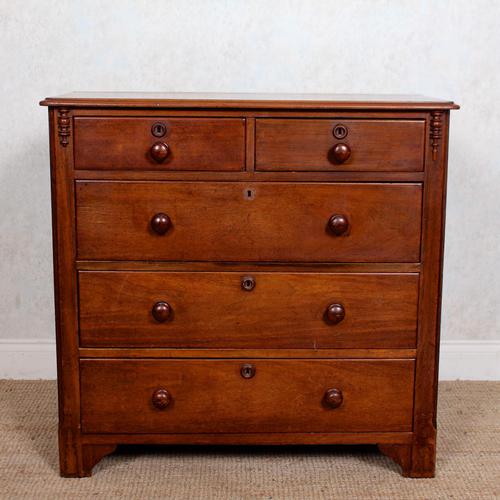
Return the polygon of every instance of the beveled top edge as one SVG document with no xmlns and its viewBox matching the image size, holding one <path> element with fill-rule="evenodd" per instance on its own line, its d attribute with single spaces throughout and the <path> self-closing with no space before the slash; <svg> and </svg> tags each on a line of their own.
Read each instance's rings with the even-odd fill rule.
<svg viewBox="0 0 500 500">
<path fill-rule="evenodd" d="M 304 109 L 402 109 L 418 110 L 441 109 L 459 109 L 458 105 L 450 101 L 418 95 L 364 94 L 318 94 L 250 93 L 194 93 L 186 92 L 174 93 L 152 92 L 73 92 L 55 97 L 48 97 L 39 104 L 43 106 L 93 107 L 136 108 L 194 108 L 217 109 L 281 109 L 285 108 Z"/>
</svg>

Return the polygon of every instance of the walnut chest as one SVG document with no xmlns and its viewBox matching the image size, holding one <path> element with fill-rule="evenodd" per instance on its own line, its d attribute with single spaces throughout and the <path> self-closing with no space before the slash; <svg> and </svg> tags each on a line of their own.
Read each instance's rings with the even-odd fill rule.
<svg viewBox="0 0 500 500">
<path fill-rule="evenodd" d="M 435 466 L 437 373 L 449 111 L 458 107 L 451 102 L 410 96 L 199 94 L 74 94 L 43 100 L 49 111 L 52 187 L 59 402 L 59 449 L 62 476 L 89 476 L 94 465 L 119 444 L 374 444 L 401 465 L 404 476 L 432 477 Z"/>
</svg>

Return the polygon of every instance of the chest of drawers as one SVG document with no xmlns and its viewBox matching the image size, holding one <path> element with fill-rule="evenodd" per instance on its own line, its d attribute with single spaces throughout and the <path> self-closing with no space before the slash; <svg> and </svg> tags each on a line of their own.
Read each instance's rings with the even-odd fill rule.
<svg viewBox="0 0 500 500">
<path fill-rule="evenodd" d="M 94 464 L 121 444 L 374 444 L 401 465 L 404 476 L 433 477 L 435 465 L 437 373 L 449 111 L 458 107 L 451 102 L 415 97 L 310 95 L 74 94 L 43 100 L 49 106 L 59 402 L 59 447 L 62 476 L 90 476 Z"/>
</svg>

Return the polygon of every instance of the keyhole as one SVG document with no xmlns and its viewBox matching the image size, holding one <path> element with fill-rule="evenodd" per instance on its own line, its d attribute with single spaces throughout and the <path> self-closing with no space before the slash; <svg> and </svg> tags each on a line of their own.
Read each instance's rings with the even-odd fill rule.
<svg viewBox="0 0 500 500">
<path fill-rule="evenodd" d="M 341 124 L 334 126 L 333 133 L 334 137 L 338 139 L 342 139 L 346 137 L 348 133 L 347 127 Z"/>
<path fill-rule="evenodd" d="M 166 133 L 166 126 L 165 124 L 161 122 L 157 122 L 152 125 L 151 132 L 153 136 L 158 137 L 163 137 Z"/>
<path fill-rule="evenodd" d="M 247 188 L 244 192 L 244 198 L 248 200 L 253 200 L 255 197 L 255 191 L 256 190 Z"/>
<path fill-rule="evenodd" d="M 252 291 L 255 286 L 255 279 L 252 277 L 243 277 L 241 281 L 241 286 L 243 290 L 248 291 Z"/>
<path fill-rule="evenodd" d="M 255 374 L 256 370 L 254 365 L 250 364 L 245 364 L 240 368 L 240 373 L 242 377 L 248 379 L 252 378 Z"/>
</svg>

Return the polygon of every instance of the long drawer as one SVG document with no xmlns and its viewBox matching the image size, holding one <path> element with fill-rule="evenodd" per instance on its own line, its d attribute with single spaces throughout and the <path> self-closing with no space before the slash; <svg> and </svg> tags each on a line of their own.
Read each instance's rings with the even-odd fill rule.
<svg viewBox="0 0 500 500">
<path fill-rule="evenodd" d="M 416 262 L 420 260 L 422 185 L 417 183 L 356 183 L 321 183 L 160 182 L 77 181 L 76 188 L 78 258 L 105 260 L 235 261 L 352 262 Z"/>
<path fill-rule="evenodd" d="M 157 272 L 85 271 L 79 273 L 79 297 L 80 345 L 87 347 L 155 347 L 222 348 L 414 348 L 416 343 L 418 284 L 418 274 L 352 274 L 257 272 L 243 274 L 231 272 Z"/>
<path fill-rule="evenodd" d="M 81 373 L 81 421 L 83 433 L 180 433 L 325 432 L 412 431 L 414 360 L 219 360 L 106 360 L 84 359 L 80 361 Z"/>
</svg>

